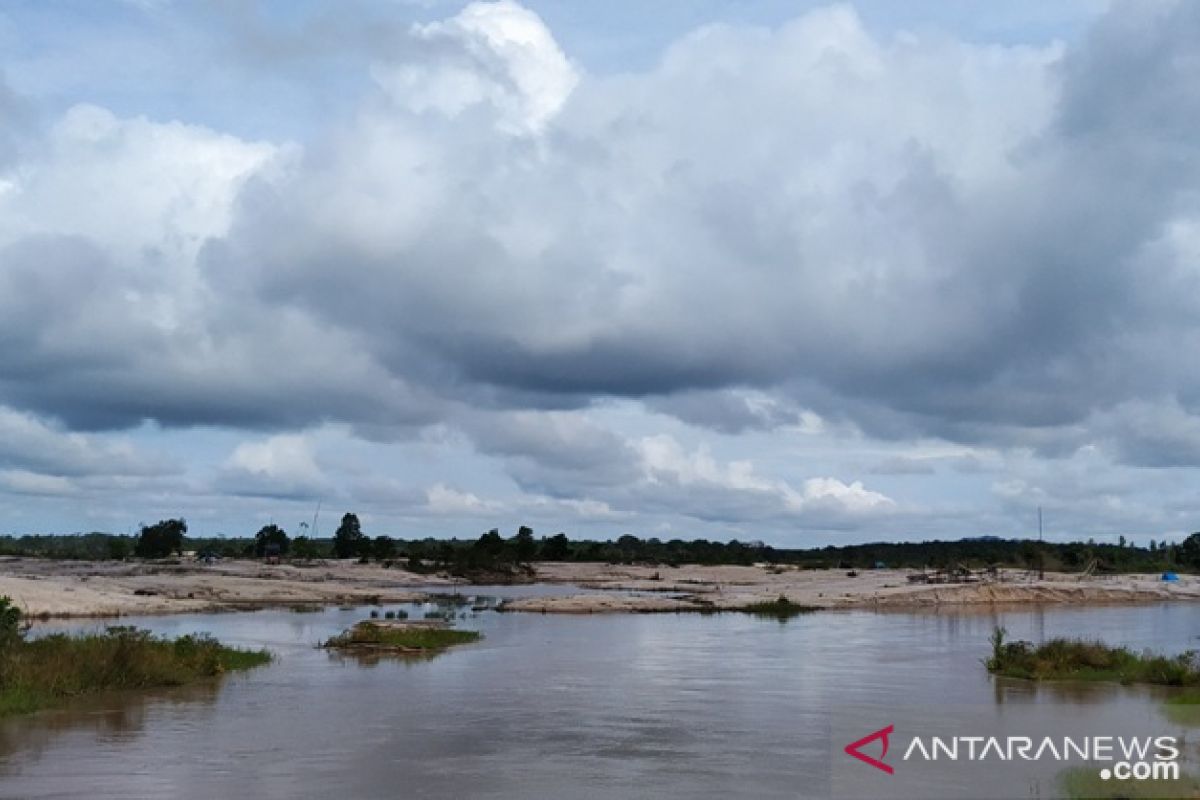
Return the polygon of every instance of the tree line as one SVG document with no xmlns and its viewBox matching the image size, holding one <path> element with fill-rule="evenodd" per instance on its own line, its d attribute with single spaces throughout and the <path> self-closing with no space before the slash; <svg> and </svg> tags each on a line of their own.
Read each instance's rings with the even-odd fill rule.
<svg viewBox="0 0 1200 800">
<path fill-rule="evenodd" d="M 274 556 L 302 561 L 330 558 L 374 561 L 418 571 L 448 571 L 459 574 L 518 571 L 535 561 L 597 562 L 672 566 L 685 563 L 710 565 L 767 563 L 812 568 L 868 569 L 877 567 L 940 568 L 997 566 L 1060 571 L 1149 572 L 1171 569 L 1200 572 L 1200 533 L 1194 533 L 1178 544 L 1150 542 L 1148 546 L 1132 545 L 1122 536 L 1115 542 L 1078 541 L 1065 543 L 984 537 L 916 542 L 882 542 L 803 549 L 774 547 L 757 542 L 641 538 L 627 534 L 613 540 L 573 540 L 563 533 L 539 537 L 526 525 L 507 538 L 494 528 L 475 538 L 397 538 L 384 534 L 368 536 L 356 514 L 346 512 L 332 538 L 292 537 L 278 525 L 267 524 L 251 537 L 190 537 L 184 519 L 170 519 L 142 527 L 136 536 L 101 534 L 0 536 L 0 555 L 92 560 L 176 557 L 187 551 L 199 557 L 234 558 Z"/>
</svg>

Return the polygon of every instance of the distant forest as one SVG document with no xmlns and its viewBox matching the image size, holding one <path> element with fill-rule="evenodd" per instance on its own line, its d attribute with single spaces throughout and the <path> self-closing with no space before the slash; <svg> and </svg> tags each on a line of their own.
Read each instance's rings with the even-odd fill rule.
<svg viewBox="0 0 1200 800">
<path fill-rule="evenodd" d="M 803 549 L 779 548 L 753 542 L 640 538 L 629 534 L 610 541 L 573 540 L 563 533 L 538 538 L 530 528 L 521 526 L 513 537 L 505 537 L 495 528 L 474 539 L 404 539 L 364 533 L 356 515 L 347 513 L 332 538 L 290 537 L 276 525 L 263 526 L 254 536 L 241 538 L 188 537 L 186 521 L 177 518 L 146 526 L 135 536 L 104 533 L 0 536 L 0 555 L 91 560 L 181 557 L 184 553 L 200 558 L 277 558 L 301 563 L 324 558 L 351 558 L 424 572 L 445 571 L 457 574 L 518 570 L 535 561 L 563 561 L 658 565 L 767 563 L 812 568 L 872 569 L 880 567 L 930 569 L 1003 567 L 1074 572 L 1089 569 L 1097 573 L 1152 572 L 1169 569 L 1200 572 L 1200 532 L 1177 544 L 1134 546 L 1121 537 L 1114 543 L 1098 543 L 1093 540 L 1062 543 L 985 536 L 954 541 L 884 542 Z"/>
</svg>

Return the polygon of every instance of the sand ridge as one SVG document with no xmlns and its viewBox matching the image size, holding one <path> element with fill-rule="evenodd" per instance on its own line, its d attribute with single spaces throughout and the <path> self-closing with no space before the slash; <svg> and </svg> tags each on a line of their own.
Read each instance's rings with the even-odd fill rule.
<svg viewBox="0 0 1200 800">
<path fill-rule="evenodd" d="M 864 570 L 852 576 L 845 570 L 805 570 L 775 566 L 637 566 L 590 563 L 539 563 L 534 569 L 537 582 L 575 585 L 587 591 L 552 597 L 518 597 L 504 602 L 504 610 L 549 613 L 597 613 L 720 610 L 786 598 L 793 603 L 818 608 L 860 608 L 897 609 L 980 606 L 1017 603 L 1080 604 L 1129 603 L 1200 599 L 1200 576 L 1183 575 L 1178 582 L 1163 582 L 1158 575 L 1126 575 L 1085 579 L 1071 574 L 1049 573 L 1040 581 L 1019 570 L 1003 571 L 997 581 L 962 584 L 921 584 L 908 581 L 911 570 Z M 86 617 L 234 610 L 269 606 L 384 603 L 420 601 L 432 591 L 464 585 L 444 575 L 425 575 L 349 561 L 323 560 L 306 565 L 267 565 L 253 560 L 228 560 L 209 565 L 191 560 L 172 562 L 92 562 L 0 557 L 0 596 L 10 596 L 29 616 Z"/>
</svg>

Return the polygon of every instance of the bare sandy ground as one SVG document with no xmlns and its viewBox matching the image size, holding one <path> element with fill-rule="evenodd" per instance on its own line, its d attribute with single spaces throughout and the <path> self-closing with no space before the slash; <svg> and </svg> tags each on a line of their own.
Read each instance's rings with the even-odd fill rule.
<svg viewBox="0 0 1200 800">
<path fill-rule="evenodd" d="M 312 566 L 266 565 L 251 561 L 224 561 L 208 566 L 190 560 L 181 563 L 87 562 L 0 558 L 0 596 L 9 596 L 28 616 L 77 617 L 235 610 L 276 605 L 402 602 L 420 599 L 424 595 L 411 587 L 447 582 L 435 577 L 347 562 L 318 562 Z"/>
<path fill-rule="evenodd" d="M 699 608 L 728 609 L 785 597 L 792 603 L 821 608 L 908 608 L 1005 604 L 1098 604 L 1200 599 L 1200 577 L 1182 575 L 1179 582 L 1162 582 L 1159 575 L 1129 575 L 1083 579 L 1076 575 L 1048 573 L 1044 580 L 1033 579 L 1018 571 L 1001 572 L 1000 580 L 984 583 L 930 585 L 910 583 L 911 570 L 863 570 L 852 578 L 846 570 L 806 570 L 761 566 L 683 566 L 678 568 L 549 563 L 538 565 L 539 580 L 574 584 L 587 588 L 612 590 L 612 594 L 523 599 L 506 602 L 505 610 L 571 613 L 691 610 Z"/>
<path fill-rule="evenodd" d="M 519 597 L 505 602 L 505 610 L 550 613 L 644 612 L 727 609 L 785 597 L 793 603 L 822 608 L 925 608 L 982 606 L 1013 603 L 1098 604 L 1200 599 L 1200 577 L 1183 575 L 1178 583 L 1162 582 L 1156 574 L 1083 579 L 1073 575 L 1049 574 L 1038 582 L 1017 571 L 1002 573 L 1002 580 L 987 583 L 931 585 L 909 583 L 907 570 L 869 570 L 852 577 L 842 570 L 805 570 L 760 566 L 682 566 L 677 568 L 556 563 L 537 564 L 539 582 L 577 585 L 588 592 L 558 597 Z M 30 616 L 78 617 L 233 610 L 269 606 L 415 601 L 426 596 L 421 590 L 453 583 L 447 578 L 348 562 L 324 561 L 307 566 L 267 565 L 252 561 L 227 561 L 212 565 L 193 563 L 79 562 L 0 558 L 0 596 L 10 596 Z"/>
</svg>

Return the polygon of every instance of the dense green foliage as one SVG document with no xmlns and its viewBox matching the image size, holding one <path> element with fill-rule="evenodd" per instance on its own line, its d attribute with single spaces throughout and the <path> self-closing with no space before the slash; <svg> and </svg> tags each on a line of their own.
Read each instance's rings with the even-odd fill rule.
<svg viewBox="0 0 1200 800">
<path fill-rule="evenodd" d="M 477 641 L 482 635 L 477 632 L 420 625 L 402 626 L 379 625 L 368 621 L 357 623 L 352 629 L 326 641 L 325 647 L 340 648 L 393 649 L 399 651 L 436 652 L 454 645 Z"/>
<path fill-rule="evenodd" d="M 795 603 L 783 595 L 776 600 L 754 603 L 739 607 L 732 610 L 757 616 L 774 618 L 784 620 L 804 614 L 811 613 L 817 610 L 816 608 Z"/>
<path fill-rule="evenodd" d="M 1169 656 L 1146 653 L 1138 654 L 1124 647 L 1111 647 L 1099 642 L 1056 638 L 1035 646 L 1031 642 L 1005 640 L 1007 630 L 998 626 L 991 635 L 992 655 L 985 663 L 989 671 L 1002 676 L 1034 680 L 1072 680 L 1105 681 L 1172 686 L 1200 686 L 1200 662 L 1195 651 L 1189 651 L 1177 656 Z"/>
<path fill-rule="evenodd" d="M 290 539 L 284 530 L 275 524 L 269 524 L 260 529 L 255 536 L 254 552 L 257 557 L 262 557 L 270 551 L 275 555 L 286 555 L 289 549 Z"/>
<path fill-rule="evenodd" d="M 357 515 L 352 513 L 346 513 L 334 535 L 332 548 L 335 558 L 348 558 L 368 555 L 370 544 L 363 533 Z"/>
<path fill-rule="evenodd" d="M 262 556 L 267 542 L 274 542 L 297 559 L 342 558 L 373 559 L 388 564 L 399 561 L 412 571 L 447 571 L 462 575 L 522 576 L 524 566 L 536 561 L 631 563 L 671 566 L 681 564 L 775 564 L 809 568 L 869 569 L 881 565 L 897 568 L 1003 567 L 1074 572 L 1090 569 L 1098 573 L 1155 572 L 1169 569 L 1200 572 L 1200 533 L 1191 535 L 1180 544 L 1143 547 L 1127 544 L 1122 537 L 1112 543 L 1082 542 L 1056 543 L 982 536 L 954 541 L 885 542 L 804 549 L 784 549 L 753 542 L 641 538 L 628 534 L 610 541 L 572 540 L 562 533 L 540 538 L 526 525 L 508 539 L 495 528 L 474 539 L 401 539 L 382 534 L 368 536 L 355 513 L 346 513 L 332 540 L 300 536 L 288 542 L 286 532 L 271 524 L 252 538 L 217 538 L 187 537 L 184 520 L 168 520 L 144 528 L 136 541 L 130 537 L 96 533 L 65 536 L 0 537 L 0 554 L 60 558 L 99 559 L 124 558 L 132 551 L 152 557 L 165 557 L 182 550 L 223 557 Z"/>
<path fill-rule="evenodd" d="M 184 537 L 187 531 L 187 523 L 182 519 L 161 520 L 155 525 L 143 526 L 134 548 L 134 555 L 143 558 L 164 558 L 171 555 L 177 555 L 182 552 L 183 548 Z"/>
<path fill-rule="evenodd" d="M 75 697 L 110 690 L 177 686 L 230 671 L 246 669 L 268 663 L 272 657 L 265 651 L 250 651 L 226 647 L 207 635 L 184 636 L 173 640 L 156 637 L 145 631 L 129 627 L 112 627 L 99 634 L 73 636 L 58 634 L 27 640 L 20 625 L 20 614 L 8 598 L 0 598 L 0 715 L 23 713 L 60 705 Z"/>
</svg>

